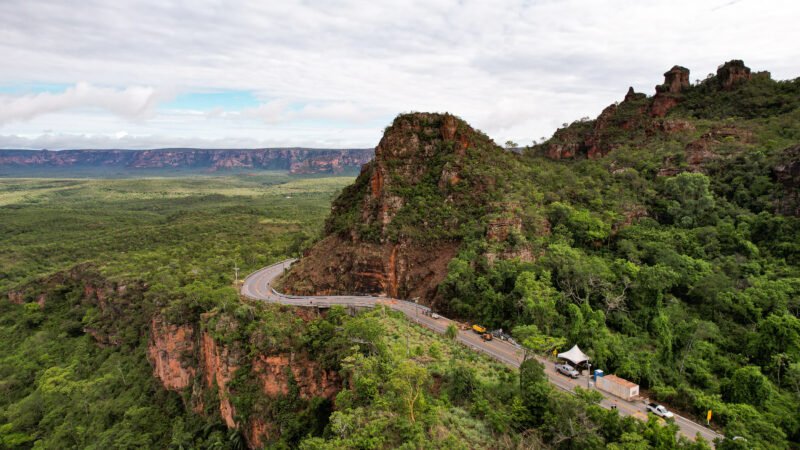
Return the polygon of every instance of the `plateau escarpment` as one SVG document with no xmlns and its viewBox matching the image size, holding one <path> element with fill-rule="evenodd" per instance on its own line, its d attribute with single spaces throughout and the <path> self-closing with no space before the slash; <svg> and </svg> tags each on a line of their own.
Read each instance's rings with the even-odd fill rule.
<svg viewBox="0 0 800 450">
<path fill-rule="evenodd" d="M 351 170 L 355 170 L 373 158 L 373 149 L 317 149 L 295 148 L 274 148 L 249 150 L 233 149 L 166 149 L 144 150 L 65 150 L 59 151 L 37 150 L 0 150 L 0 167 L 12 171 L 19 168 L 96 168 L 136 170 L 149 169 L 185 169 L 213 171 L 227 169 L 251 169 L 286 170 L 293 174 L 336 174 Z"/>
<path fill-rule="evenodd" d="M 105 352 L 120 359 L 143 360 L 146 352 L 156 382 L 165 389 L 179 394 L 187 410 L 205 417 L 209 425 L 238 430 L 248 448 L 263 448 L 266 443 L 278 441 L 283 435 L 279 414 L 316 414 L 325 419 L 342 384 L 336 367 L 322 365 L 300 341 L 308 323 L 317 318 L 302 311 L 296 313 L 290 308 L 261 304 L 239 306 L 239 315 L 245 310 L 250 321 L 216 309 L 201 314 L 175 313 L 175 305 L 162 310 L 149 301 L 148 285 L 140 282 L 121 283 L 108 281 L 91 265 L 79 265 L 6 293 L 8 302 L 29 308 L 39 321 L 50 315 L 65 315 L 71 318 L 61 325 L 68 337 L 86 336 Z"/>
<path fill-rule="evenodd" d="M 166 389 L 189 394 L 188 406 L 196 412 L 214 415 L 218 414 L 228 428 L 241 430 L 250 448 L 262 448 L 267 441 L 276 441 L 281 432 L 273 413 L 273 402 L 295 397 L 301 401 L 324 399 L 330 404 L 342 386 L 337 371 L 323 368 L 305 352 L 294 351 L 290 348 L 277 348 L 253 354 L 249 350 L 263 345 L 263 336 L 253 335 L 249 339 L 221 341 L 219 337 L 225 334 L 238 335 L 239 322 L 231 317 L 214 312 L 203 315 L 199 324 L 169 324 L 163 316 L 155 315 L 151 322 L 148 356 L 154 368 L 154 374 Z M 209 398 L 209 392 L 216 393 Z M 242 398 L 249 393 L 250 397 Z"/>
<path fill-rule="evenodd" d="M 516 209 L 507 202 L 509 174 L 520 168 L 518 156 L 499 147 L 485 135 L 473 129 L 460 119 L 450 114 L 413 113 L 399 116 L 386 131 L 375 152 L 375 159 L 363 168 L 355 183 L 349 187 L 335 200 L 325 228 L 325 237 L 307 252 L 284 279 L 283 286 L 288 292 L 310 294 L 370 293 L 406 298 L 417 298 L 431 304 L 437 296 L 437 287 L 446 275 L 448 264 L 469 237 L 485 235 L 501 225 L 491 226 L 494 220 L 501 222 Z M 516 224 L 517 233 L 523 222 L 512 222 Z M 507 232 L 497 241 L 505 241 Z"/>
</svg>

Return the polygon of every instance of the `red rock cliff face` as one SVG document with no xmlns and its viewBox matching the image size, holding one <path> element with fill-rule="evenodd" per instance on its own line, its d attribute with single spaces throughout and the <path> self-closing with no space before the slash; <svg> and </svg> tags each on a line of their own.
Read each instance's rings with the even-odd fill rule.
<svg viewBox="0 0 800 450">
<path fill-rule="evenodd" d="M 621 132 L 632 138 L 638 135 L 651 136 L 658 134 L 674 134 L 692 131 L 693 127 L 689 123 L 663 118 L 683 100 L 685 91 L 690 88 L 689 78 L 690 70 L 680 66 L 674 66 L 664 74 L 664 83 L 656 86 L 656 94 L 649 99 L 645 94 L 635 92 L 631 86 L 627 92 L 622 102 L 613 104 L 604 109 L 596 119 L 577 121 L 556 131 L 551 139 L 541 146 L 541 150 L 544 155 L 552 159 L 570 159 L 580 157 L 595 159 L 603 157 L 619 146 Z"/>
<path fill-rule="evenodd" d="M 684 67 L 679 66 L 675 66 L 664 74 L 665 80 L 664 84 L 656 86 L 656 94 L 652 101 L 649 112 L 651 116 L 658 117 L 663 117 L 673 108 L 678 105 L 681 98 L 681 92 L 689 87 L 689 75 L 690 71 Z"/>
<path fill-rule="evenodd" d="M 452 115 L 417 113 L 399 117 L 384 135 L 375 151 L 375 159 L 363 169 L 356 183 L 358 191 L 350 203 L 345 205 L 335 205 L 331 215 L 344 214 L 336 208 L 352 208 L 357 218 L 356 226 L 345 233 L 331 232 L 297 263 L 283 282 L 282 289 L 293 293 L 318 294 L 370 293 L 403 298 L 420 297 L 422 302 L 431 303 L 436 294 L 436 289 L 447 273 L 447 264 L 456 254 L 460 242 L 450 241 L 432 241 L 421 246 L 404 237 L 397 239 L 389 238 L 389 232 L 398 214 L 406 205 L 405 192 L 417 185 L 435 180 L 436 185 L 431 187 L 445 194 L 466 181 L 461 175 L 461 166 L 468 150 L 475 146 L 476 132 Z M 435 174 L 431 174 L 432 162 L 443 154 L 447 154 L 447 161 Z M 359 231 L 361 227 L 371 230 L 372 236 L 367 238 Z M 424 223 L 409 226 L 424 227 Z M 448 197 L 445 202 L 454 200 Z"/>
<path fill-rule="evenodd" d="M 155 316 L 151 322 L 151 339 L 148 348 L 148 356 L 154 367 L 154 375 L 161 381 L 163 386 L 169 390 L 183 390 L 190 386 L 197 369 L 186 364 L 185 360 L 188 355 L 194 352 L 195 347 L 193 327 L 186 325 L 181 326 L 168 324 L 159 316 Z"/>
<path fill-rule="evenodd" d="M 751 79 L 751 69 L 745 66 L 744 62 L 740 60 L 731 60 L 718 67 L 717 74 L 717 79 L 722 89 L 727 90 L 731 90 L 738 84 L 743 81 L 747 81 Z"/>
<path fill-rule="evenodd" d="M 247 346 L 228 346 L 218 343 L 208 331 L 197 332 L 197 325 L 175 325 L 166 323 L 163 317 L 155 316 L 151 323 L 151 336 L 148 348 L 148 356 L 154 368 L 154 374 L 166 389 L 176 391 L 192 391 L 191 408 L 197 412 L 202 412 L 207 405 L 202 405 L 201 391 L 209 389 L 216 389 L 219 415 L 229 428 L 241 428 L 250 448 L 262 448 L 269 439 L 278 438 L 279 432 L 266 417 L 254 414 L 243 423 L 236 410 L 232 397 L 231 382 L 242 367 L 248 366 L 251 374 L 259 383 L 265 400 L 289 394 L 290 378 L 296 383 L 301 398 L 310 399 L 316 397 L 333 399 L 340 389 L 340 381 L 336 372 L 324 370 L 305 354 L 285 353 L 249 356 L 242 348 Z M 225 319 L 225 327 L 236 329 L 235 321 Z M 202 320 L 206 321 L 213 315 L 207 314 Z"/>
</svg>

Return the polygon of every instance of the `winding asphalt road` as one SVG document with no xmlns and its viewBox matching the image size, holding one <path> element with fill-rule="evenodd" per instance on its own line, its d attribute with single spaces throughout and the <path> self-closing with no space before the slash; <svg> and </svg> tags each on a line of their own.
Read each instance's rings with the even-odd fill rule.
<svg viewBox="0 0 800 450">
<path fill-rule="evenodd" d="M 333 305 L 362 308 L 384 305 L 405 314 L 408 319 L 439 333 L 444 333 L 448 325 L 455 322 L 441 316 L 437 319 L 430 317 L 430 308 L 408 301 L 383 297 L 347 295 L 327 296 L 295 296 L 278 293 L 270 284 L 297 260 L 290 259 L 263 268 L 253 273 L 246 278 L 241 288 L 241 294 L 251 299 L 304 307 L 329 307 Z M 476 351 L 482 352 L 511 367 L 519 368 L 524 358 L 524 353 L 522 349 L 506 341 L 499 340 L 485 341 L 477 334 L 469 330 L 459 330 L 457 340 Z M 554 364 L 544 358 L 536 357 L 544 365 L 546 374 L 550 382 L 562 390 L 573 392 L 577 386 L 587 387 L 590 380 L 587 374 L 575 380 L 561 375 L 554 370 Z M 603 407 L 610 408 L 615 404 L 619 413 L 646 419 L 645 404 L 641 401 L 627 401 L 602 391 L 598 390 L 605 397 L 601 403 Z M 693 439 L 698 433 L 709 442 L 723 436 L 706 427 L 676 414 L 675 423 L 679 426 L 681 433 Z"/>
</svg>

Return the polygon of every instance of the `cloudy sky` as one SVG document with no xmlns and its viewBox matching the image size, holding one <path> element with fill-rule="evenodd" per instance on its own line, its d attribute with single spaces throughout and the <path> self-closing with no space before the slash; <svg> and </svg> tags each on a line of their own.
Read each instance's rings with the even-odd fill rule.
<svg viewBox="0 0 800 450">
<path fill-rule="evenodd" d="M 629 85 L 650 95 L 666 70 L 676 63 L 692 69 L 691 80 L 705 77 L 724 61 L 738 57 L 754 70 L 770 70 L 776 79 L 800 77 L 800 4 L 797 0 L 533 1 L 404 0 L 400 1 L 322 1 L 256 0 L 252 1 L 0 0 L 0 148 L 146 148 L 176 146 L 221 147 L 307 146 L 316 147 L 372 147 L 378 142 L 382 131 L 397 113 L 411 111 L 447 111 L 457 114 L 501 142 L 511 139 L 523 144 L 551 134 L 560 123 L 598 114 L 605 105 L 621 99 Z"/>
</svg>

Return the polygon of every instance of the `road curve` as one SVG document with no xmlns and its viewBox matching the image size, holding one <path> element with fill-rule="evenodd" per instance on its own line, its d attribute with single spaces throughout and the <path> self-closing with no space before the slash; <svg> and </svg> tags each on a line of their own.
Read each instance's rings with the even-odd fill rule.
<svg viewBox="0 0 800 450">
<path fill-rule="evenodd" d="M 384 305 L 405 314 L 408 319 L 439 333 L 443 333 L 453 321 L 443 317 L 435 319 L 428 314 L 429 308 L 409 301 L 375 296 L 340 295 L 332 296 L 299 296 L 285 295 L 276 291 L 271 283 L 294 263 L 296 259 L 289 259 L 263 268 L 249 275 L 244 281 L 241 287 L 241 294 L 250 299 L 304 307 L 328 307 L 334 305 L 363 308 Z M 524 353 L 521 348 L 505 341 L 499 340 L 485 341 L 478 335 L 471 331 L 459 330 L 457 340 L 472 349 L 486 354 L 498 361 L 514 368 L 519 368 L 524 358 Z M 565 377 L 555 372 L 552 362 L 542 358 L 536 357 L 544 365 L 546 374 L 550 382 L 562 390 L 573 392 L 577 386 L 587 387 L 590 380 L 588 376 L 583 376 L 576 380 Z M 610 408 L 615 405 L 620 414 L 646 417 L 644 403 L 640 401 L 630 402 L 598 390 L 605 397 L 601 403 L 603 407 Z M 706 427 L 676 414 L 675 421 L 683 435 L 693 439 L 698 434 L 710 442 L 723 436 Z"/>
</svg>

